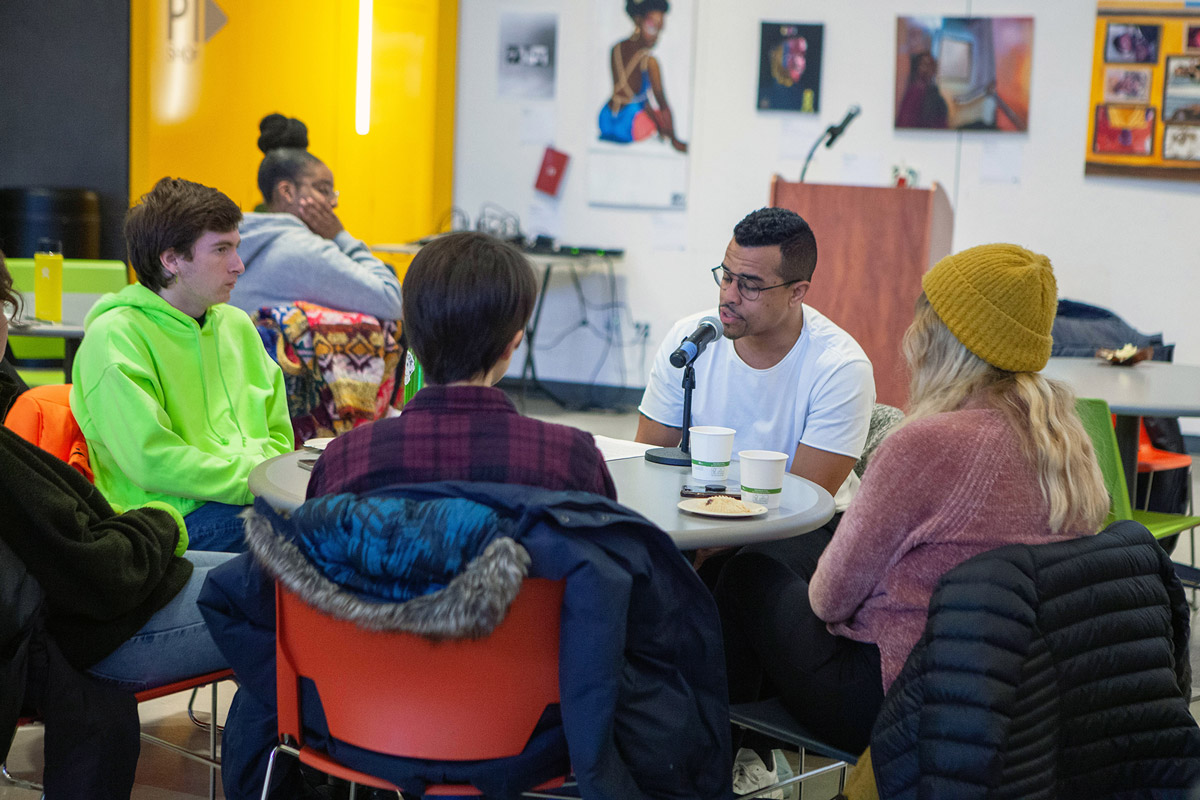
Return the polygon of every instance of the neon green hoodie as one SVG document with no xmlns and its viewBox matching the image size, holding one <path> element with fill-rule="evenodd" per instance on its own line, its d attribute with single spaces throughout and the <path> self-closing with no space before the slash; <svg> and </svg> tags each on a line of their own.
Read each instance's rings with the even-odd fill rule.
<svg viewBox="0 0 1200 800">
<path fill-rule="evenodd" d="M 165 501 L 186 515 L 208 500 L 238 505 L 253 502 L 247 479 L 252 468 L 269 457 L 292 451 L 294 444 L 282 371 L 268 356 L 250 318 L 241 310 L 222 303 L 208 309 L 203 326 L 142 285 L 135 284 L 99 299 L 85 318 L 85 335 L 74 363 L 70 405 L 87 441 L 96 484 L 111 504 L 129 509 L 153 500 Z"/>
</svg>

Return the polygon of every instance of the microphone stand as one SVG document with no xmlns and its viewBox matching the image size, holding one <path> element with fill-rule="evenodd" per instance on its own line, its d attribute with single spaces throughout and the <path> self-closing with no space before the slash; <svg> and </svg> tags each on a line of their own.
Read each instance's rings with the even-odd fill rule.
<svg viewBox="0 0 1200 800">
<path fill-rule="evenodd" d="M 645 459 L 650 462 L 676 466 L 691 466 L 691 459 L 689 450 L 690 444 L 691 410 L 692 393 L 696 384 L 694 367 L 691 362 L 684 366 L 682 384 L 684 391 L 683 418 L 682 422 L 683 426 L 681 442 L 678 447 L 662 447 L 648 449 L 645 453 Z"/>
<path fill-rule="evenodd" d="M 833 130 L 834 126 L 828 126 L 822 133 L 814 143 L 807 155 L 800 174 L 799 182 L 804 182 L 807 170 L 815 154 L 816 150 L 825 139 L 830 135 Z"/>
</svg>

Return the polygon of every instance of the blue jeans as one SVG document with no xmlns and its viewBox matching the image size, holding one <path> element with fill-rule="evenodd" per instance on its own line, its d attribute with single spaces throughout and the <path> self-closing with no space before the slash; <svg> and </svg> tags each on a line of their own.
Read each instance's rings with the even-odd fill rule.
<svg viewBox="0 0 1200 800">
<path fill-rule="evenodd" d="M 243 522 L 238 515 L 250 506 L 237 506 L 211 501 L 204 504 L 184 517 L 189 537 L 189 550 L 234 553 L 244 552 L 246 548 L 244 543 Z"/>
<path fill-rule="evenodd" d="M 195 602 L 210 570 L 234 557 L 232 553 L 188 551 L 185 556 L 195 566 L 191 577 L 178 594 L 161 609 L 136 633 L 115 651 L 87 671 L 95 677 L 129 691 L 136 692 L 226 668 L 227 662 L 217 648 Z"/>
</svg>

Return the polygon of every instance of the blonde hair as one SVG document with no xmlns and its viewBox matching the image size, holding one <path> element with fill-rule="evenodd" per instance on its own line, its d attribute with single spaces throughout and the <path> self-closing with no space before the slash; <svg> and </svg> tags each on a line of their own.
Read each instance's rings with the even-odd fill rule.
<svg viewBox="0 0 1200 800">
<path fill-rule="evenodd" d="M 901 346 L 911 371 L 910 410 L 904 423 L 962 407 L 968 400 L 981 399 L 985 404 L 1003 412 L 1018 435 L 1022 451 L 1036 472 L 1041 491 L 1049 510 L 1048 526 L 1052 532 L 1098 530 L 1111 504 L 1090 439 L 1076 413 L 1074 392 L 1065 384 L 1045 378 L 1037 372 L 1010 372 L 993 367 L 968 350 L 947 328 L 922 293 L 918 301 L 914 322 L 906 332 Z"/>
</svg>

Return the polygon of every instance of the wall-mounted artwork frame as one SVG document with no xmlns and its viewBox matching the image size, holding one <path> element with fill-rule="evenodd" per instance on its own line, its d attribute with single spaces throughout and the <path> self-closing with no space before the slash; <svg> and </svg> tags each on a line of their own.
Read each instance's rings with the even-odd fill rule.
<svg viewBox="0 0 1200 800">
<path fill-rule="evenodd" d="M 788 111 L 817 114 L 820 110 L 821 73 L 824 26 L 819 24 L 776 22 L 761 22 L 759 79 L 757 101 L 757 109 L 765 111 Z"/>
<path fill-rule="evenodd" d="M 1128 0 L 1101 0 L 1097 4 L 1085 174 L 1188 180 L 1200 180 L 1200 7 L 1186 2 L 1133 3 Z"/>
<path fill-rule="evenodd" d="M 897 56 L 894 119 L 896 129 L 982 130 L 1021 132 L 1028 130 L 1032 63 L 1033 17 L 897 17 Z"/>
</svg>

